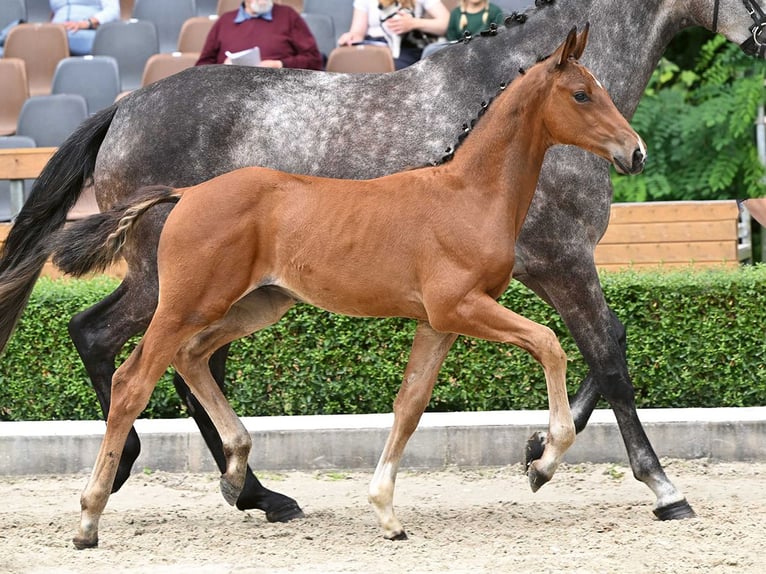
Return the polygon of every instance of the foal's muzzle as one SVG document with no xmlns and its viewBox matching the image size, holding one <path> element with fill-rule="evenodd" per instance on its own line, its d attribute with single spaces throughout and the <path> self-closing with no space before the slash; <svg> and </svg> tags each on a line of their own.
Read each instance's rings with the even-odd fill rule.
<svg viewBox="0 0 766 574">
<path fill-rule="evenodd" d="M 642 172 L 644 168 L 646 157 L 645 148 L 640 146 L 635 148 L 630 159 L 615 156 L 613 159 L 613 163 L 617 171 L 622 174 L 630 175 L 634 175 Z"/>
</svg>

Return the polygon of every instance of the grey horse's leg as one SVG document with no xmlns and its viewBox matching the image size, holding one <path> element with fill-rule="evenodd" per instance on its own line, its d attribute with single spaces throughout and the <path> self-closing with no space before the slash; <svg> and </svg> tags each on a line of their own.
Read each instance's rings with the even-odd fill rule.
<svg viewBox="0 0 766 574">
<path fill-rule="evenodd" d="M 561 315 L 591 371 L 570 404 L 578 433 L 584 428 L 600 394 L 608 401 L 615 414 L 626 448 L 632 471 L 636 479 L 648 485 L 657 498 L 654 513 L 660 520 L 693 517 L 694 512 L 682 494 L 667 477 L 637 415 L 633 387 L 628 373 L 625 351 L 625 332 L 622 324 L 607 306 L 594 265 L 572 263 L 539 269 L 535 275 L 525 274 L 517 278 L 553 305 Z M 528 462 L 537 458 L 544 443 L 544 435 L 531 438 L 527 448 Z"/>
</svg>

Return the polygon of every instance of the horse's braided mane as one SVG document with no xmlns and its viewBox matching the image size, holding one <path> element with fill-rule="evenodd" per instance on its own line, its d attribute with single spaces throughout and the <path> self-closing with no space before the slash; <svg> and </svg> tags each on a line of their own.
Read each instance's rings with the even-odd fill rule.
<svg viewBox="0 0 766 574">
<path fill-rule="evenodd" d="M 453 157 L 455 152 L 471 131 L 480 117 L 483 115 L 491 103 L 507 86 L 509 82 L 504 82 L 499 87 L 498 91 L 487 101 L 482 101 L 476 117 L 472 119 L 469 123 L 464 123 L 454 145 L 447 148 L 440 160 L 433 162 L 432 165 L 440 165 L 447 162 Z M 504 19 L 504 27 L 509 28 L 515 25 L 520 25 L 525 23 L 528 19 L 528 15 L 525 13 L 514 12 Z M 480 36 L 496 36 L 498 32 L 498 27 L 496 23 L 491 23 L 488 29 L 480 32 Z M 464 36 L 452 43 L 458 43 L 467 44 L 474 38 L 470 32 L 466 31 Z M 556 0 L 535 0 L 535 7 L 538 9 L 544 6 L 553 4 Z M 536 62 L 544 61 L 549 55 L 538 56 Z M 520 75 L 525 75 L 525 69 L 521 67 L 518 71 Z"/>
</svg>

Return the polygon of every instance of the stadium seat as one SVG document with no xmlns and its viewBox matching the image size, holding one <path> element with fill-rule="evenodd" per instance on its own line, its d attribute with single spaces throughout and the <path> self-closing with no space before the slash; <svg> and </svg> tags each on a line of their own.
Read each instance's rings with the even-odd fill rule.
<svg viewBox="0 0 766 574">
<path fill-rule="evenodd" d="M 339 36 L 350 29 L 353 10 L 353 0 L 304 0 L 303 14 L 324 14 L 330 16 L 333 20 L 334 28 L 336 36 L 336 43 Z"/>
<path fill-rule="evenodd" d="M 0 31 L 14 23 L 19 23 L 27 20 L 25 0 L 2 0 L 0 3 Z M 0 44 L 0 58 L 3 54 L 3 46 Z"/>
<path fill-rule="evenodd" d="M 127 21 L 108 22 L 102 25 L 97 29 L 93 46 L 93 55 L 101 55 L 112 56 L 117 60 L 121 83 L 121 90 L 128 91 L 140 87 L 144 68 L 150 56 L 159 52 L 159 43 L 156 28 L 152 21 L 131 19 Z"/>
<path fill-rule="evenodd" d="M 85 56 L 81 57 L 70 57 L 60 61 L 54 74 L 52 85 L 52 94 L 72 93 L 82 95 L 86 100 L 89 114 L 92 114 L 112 104 L 115 98 L 120 91 L 120 80 L 118 66 L 116 59 L 110 56 Z"/>
<path fill-rule="evenodd" d="M 356 45 L 354 46 L 341 46 L 333 49 L 328 58 L 326 69 L 329 72 L 358 73 L 378 73 L 394 71 L 394 62 L 389 48 L 384 46 L 370 45 Z"/>
<path fill-rule="evenodd" d="M 156 54 L 150 57 L 146 64 L 142 78 L 142 87 L 169 76 L 190 67 L 194 66 L 199 56 L 198 52 L 185 53 L 177 52 L 172 53 L 164 53 Z"/>
<path fill-rule="evenodd" d="M 294 9 L 300 14 L 303 12 L 304 0 L 275 0 L 275 3 L 278 4 L 288 5 Z"/>
<path fill-rule="evenodd" d="M 218 0 L 216 10 L 216 14 L 221 15 L 222 13 L 238 9 L 239 5 L 241 4 L 241 0 Z"/>
<path fill-rule="evenodd" d="M 196 16 L 188 19 L 184 22 L 179 35 L 177 47 L 177 51 L 182 52 L 201 52 L 210 29 L 213 25 L 218 17 L 216 14 L 205 16 Z"/>
<path fill-rule="evenodd" d="M 187 19 L 196 15 L 196 7 L 195 0 L 136 0 L 132 13 L 132 17 L 141 21 L 146 20 L 152 21 L 156 26 L 159 42 L 159 52 L 172 52 L 176 50 L 180 31 L 183 24 Z"/>
<path fill-rule="evenodd" d="M 504 14 L 508 15 L 514 12 L 522 12 L 534 5 L 534 0 L 492 0 L 494 4 L 501 8 Z"/>
<path fill-rule="evenodd" d="M 11 58 L 19 58 L 25 61 L 27 77 L 29 85 L 29 92 L 31 96 L 50 94 L 53 74 L 59 61 L 69 56 L 69 50 L 66 32 L 61 25 L 49 23 L 28 23 L 16 26 L 9 32 L 5 45 L 4 57 Z"/>
<path fill-rule="evenodd" d="M 27 17 L 27 22 L 50 22 L 52 16 L 52 12 L 49 0 L 25 0 Z"/>
<path fill-rule="evenodd" d="M 196 16 L 202 16 L 217 15 L 218 0 L 196 0 L 197 12 Z"/>
<path fill-rule="evenodd" d="M 28 84 L 24 60 L 17 58 L 0 58 L 0 85 L 4 86 L 0 92 L 0 136 L 7 136 L 16 133 L 18 117 L 24 102 L 29 96 Z"/>
<path fill-rule="evenodd" d="M 120 15 L 121 19 L 126 20 L 131 19 L 133 10 L 135 4 L 135 0 L 120 0 Z"/>
<path fill-rule="evenodd" d="M 304 13 L 302 16 L 313 35 L 321 52 L 326 60 L 329 56 L 330 52 L 337 46 L 336 37 L 333 20 L 330 16 L 324 14 L 310 13 Z"/>
<path fill-rule="evenodd" d="M 0 180 L 0 222 L 6 222 L 11 221 L 21 208 L 27 192 L 31 187 L 33 180 L 25 180 L 21 186 L 22 196 L 15 199 L 15 205 L 11 198 L 11 182 L 7 180 Z M 33 139 L 23 136 L 6 136 L 0 138 L 0 149 L 32 148 L 36 147 Z"/>
<path fill-rule="evenodd" d="M 58 147 L 88 115 L 86 99 L 78 94 L 57 94 L 32 97 L 28 98 L 22 107 L 18 120 L 17 135 L 29 137 L 33 139 L 37 147 Z"/>
</svg>

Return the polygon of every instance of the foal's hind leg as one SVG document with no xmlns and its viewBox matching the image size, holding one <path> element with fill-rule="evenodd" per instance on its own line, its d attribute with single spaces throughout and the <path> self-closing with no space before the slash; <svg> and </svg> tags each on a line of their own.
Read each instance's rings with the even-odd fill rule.
<svg viewBox="0 0 766 574">
<path fill-rule="evenodd" d="M 394 422 L 369 487 L 369 500 L 373 507 L 384 530 L 385 537 L 389 539 L 407 539 L 406 534 L 393 509 L 393 499 L 396 475 L 405 446 L 410 437 L 417 427 L 419 420 L 429 401 L 437 376 L 442 364 L 457 336 L 451 333 L 438 333 L 426 323 L 418 323 L 409 360 L 404 375 L 404 380 L 394 403 Z"/>
<path fill-rule="evenodd" d="M 239 510 L 258 509 L 265 512 L 266 518 L 269 522 L 284 522 L 303 517 L 303 511 L 295 500 L 287 496 L 264 487 L 248 466 L 246 470 L 245 483 L 236 504 Z M 176 373 L 173 382 L 177 392 L 186 405 L 189 412 L 194 419 L 220 471 L 224 473 L 226 466 L 226 459 L 223 449 L 221 438 L 206 411 L 195 397 L 181 376 Z M 225 365 L 229 346 L 225 345 L 213 354 L 209 361 L 210 370 L 218 386 L 225 393 L 224 383 Z"/>
<path fill-rule="evenodd" d="M 115 371 L 115 358 L 130 337 L 144 330 L 149 323 L 156 304 L 156 298 L 150 289 L 133 289 L 130 278 L 126 278 L 115 291 L 95 305 L 75 315 L 69 322 L 69 334 L 88 374 L 105 418 L 109 414 L 112 378 Z M 112 488 L 115 493 L 129 477 L 132 467 L 140 452 L 140 440 L 135 430 L 131 427 L 119 464 Z"/>
<path fill-rule="evenodd" d="M 113 377 L 110 407 L 105 434 L 89 481 L 81 497 L 81 520 L 79 530 L 72 543 L 79 549 L 98 546 L 98 524 L 109 497 L 127 435 L 134 421 L 146 406 L 159 379 L 167 367 L 182 337 L 174 338 L 172 331 L 163 333 L 157 338 L 152 338 L 153 332 L 151 326 L 143 339 L 125 362 L 115 373 Z"/>
<path fill-rule="evenodd" d="M 209 415 L 220 439 L 224 460 L 218 463 L 222 471 L 221 489 L 225 499 L 232 505 L 237 504 L 246 480 L 247 459 L 250 449 L 250 437 L 224 396 L 211 374 L 208 360 L 213 352 L 233 341 L 277 322 L 295 302 L 290 296 L 277 289 L 266 287 L 254 291 L 231 307 L 226 316 L 210 325 L 187 342 L 175 357 L 173 364 L 184 377 L 202 406 Z"/>
</svg>

